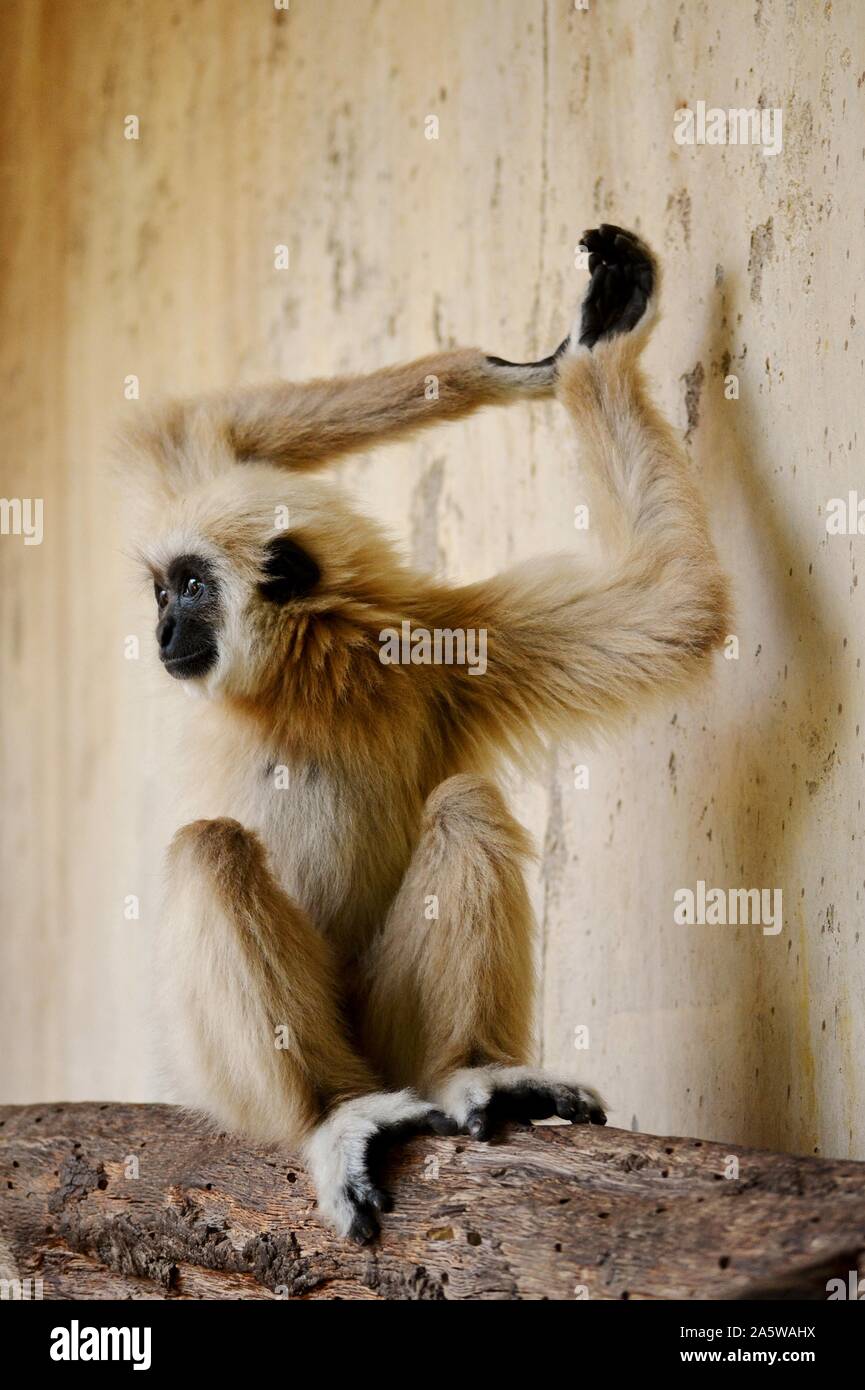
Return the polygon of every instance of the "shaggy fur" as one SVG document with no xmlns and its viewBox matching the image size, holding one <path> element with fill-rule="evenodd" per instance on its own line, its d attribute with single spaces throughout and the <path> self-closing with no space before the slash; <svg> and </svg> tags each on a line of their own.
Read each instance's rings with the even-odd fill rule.
<svg viewBox="0 0 865 1390">
<path fill-rule="evenodd" d="M 533 924 L 522 872 L 529 845 L 492 779 L 503 759 L 526 759 L 549 739 L 577 734 L 691 681 L 727 632 L 727 590 L 678 442 L 649 399 L 638 363 L 656 297 L 657 269 L 645 246 L 614 227 L 593 234 L 592 284 L 566 350 L 538 365 L 512 366 L 473 350 L 449 352 L 362 377 L 230 393 L 166 406 L 137 425 L 123 447 L 143 559 L 157 577 L 179 556 L 200 555 L 219 588 L 218 661 L 196 684 L 210 698 L 197 702 L 185 743 L 191 766 L 184 820 L 169 854 L 167 899 L 159 934 L 159 997 L 178 1096 L 228 1126 L 268 1141 L 305 1145 L 326 1216 L 360 1241 L 371 1238 L 384 1198 L 369 1172 L 375 1142 L 410 1125 L 462 1125 L 481 1135 L 493 1119 L 551 1115 L 603 1121 L 602 1101 L 587 1087 L 530 1072 Z M 496 404 L 553 394 L 571 418 L 584 459 L 617 515 L 618 549 L 602 573 L 589 573 L 569 554 L 529 562 L 480 583 L 450 587 L 408 570 L 380 529 L 310 471 L 345 454 Z M 414 627 L 487 630 L 487 671 L 480 676 L 459 665 L 382 665 L 379 633 L 406 620 Z M 290 536 L 310 558 L 311 590 L 285 602 L 269 602 L 260 589 L 278 508 L 288 507 Z"/>
</svg>

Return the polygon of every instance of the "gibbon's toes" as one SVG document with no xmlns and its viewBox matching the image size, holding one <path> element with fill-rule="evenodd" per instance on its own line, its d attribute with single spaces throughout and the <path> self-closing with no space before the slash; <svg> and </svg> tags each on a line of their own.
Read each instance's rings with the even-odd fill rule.
<svg viewBox="0 0 865 1390">
<path fill-rule="evenodd" d="M 606 1124 L 606 1115 L 594 1094 L 579 1086 L 551 1082 L 525 1081 L 516 1086 L 495 1090 L 485 1106 L 474 1108 L 467 1117 L 466 1129 L 472 1137 L 484 1140 L 491 1138 L 505 1123 L 512 1122 L 526 1124 L 556 1116 L 576 1124 Z"/>
<path fill-rule="evenodd" d="M 348 1234 L 355 1243 L 365 1245 L 374 1240 L 379 1231 L 378 1214 L 390 1212 L 393 1208 L 392 1196 L 378 1183 L 378 1173 L 391 1149 L 398 1143 L 421 1133 L 444 1135 L 457 1133 L 459 1127 L 453 1119 L 437 1109 L 429 1109 L 416 1117 L 381 1124 L 367 1141 L 364 1153 L 355 1166 L 347 1182 L 344 1197 L 352 1208 L 353 1214 Z"/>
<path fill-rule="evenodd" d="M 596 1093 L 587 1088 L 578 1085 L 558 1084 L 552 1087 L 555 1096 L 556 1114 L 559 1118 L 568 1120 L 575 1124 L 584 1124 L 588 1123 L 603 1126 L 607 1124 L 607 1117 L 600 1099 Z"/>
<path fill-rule="evenodd" d="M 394 1205 L 389 1194 L 372 1180 L 367 1172 L 363 1171 L 350 1180 L 347 1190 L 352 1204 L 359 1208 L 369 1208 L 376 1212 L 390 1212 Z"/>
<path fill-rule="evenodd" d="M 444 1087 L 444 1098 L 468 1135 L 481 1140 L 489 1139 L 508 1122 L 527 1123 L 556 1116 L 576 1124 L 606 1124 L 603 1101 L 594 1090 L 570 1081 L 561 1081 L 530 1068 L 498 1066 L 457 1072 Z"/>
<path fill-rule="evenodd" d="M 645 314 L 656 284 L 656 269 L 653 253 L 635 234 L 611 224 L 602 224 L 600 228 L 587 230 L 579 242 L 589 253 L 590 283 L 582 303 L 578 336 L 580 345 L 592 350 L 598 341 L 629 332 L 638 324 Z"/>
<path fill-rule="evenodd" d="M 451 1136 L 459 1132 L 459 1126 L 454 1119 L 440 1110 L 432 1110 L 427 1117 L 429 1132 L 441 1136 Z"/>
<path fill-rule="evenodd" d="M 355 1244 L 362 1246 L 368 1245 L 376 1238 L 380 1229 L 379 1224 L 371 1210 L 365 1207 L 358 1207 L 353 1217 L 347 1234 L 349 1239 Z"/>
<path fill-rule="evenodd" d="M 344 1198 L 352 1212 L 348 1233 L 348 1238 L 358 1245 L 367 1245 L 378 1235 L 380 1227 L 378 1215 L 393 1210 L 393 1201 L 388 1192 L 371 1179 L 363 1160 L 345 1187 Z"/>
</svg>

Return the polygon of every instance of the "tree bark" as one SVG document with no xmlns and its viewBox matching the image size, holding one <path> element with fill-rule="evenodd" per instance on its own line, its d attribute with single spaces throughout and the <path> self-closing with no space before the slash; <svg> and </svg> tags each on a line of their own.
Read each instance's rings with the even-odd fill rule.
<svg viewBox="0 0 865 1390">
<path fill-rule="evenodd" d="M 307 1174 L 290 1156 L 209 1131 L 199 1122 L 170 1106 L 85 1103 L 0 1108 L 0 1277 L 41 1279 L 45 1299 L 265 1299 L 663 1299 L 827 1297 L 826 1280 L 865 1272 L 865 1164 L 776 1154 L 686 1138 L 663 1138 L 607 1128 L 546 1126 L 511 1131 L 503 1142 L 489 1145 L 466 1139 L 415 1138 L 392 1152 L 386 1176 L 396 1201 L 377 1245 L 359 1250 L 321 1226 Z"/>
</svg>

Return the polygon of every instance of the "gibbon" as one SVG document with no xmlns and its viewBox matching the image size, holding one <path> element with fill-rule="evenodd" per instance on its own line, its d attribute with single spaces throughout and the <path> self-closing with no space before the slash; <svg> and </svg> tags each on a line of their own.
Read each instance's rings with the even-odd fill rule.
<svg viewBox="0 0 865 1390">
<path fill-rule="evenodd" d="M 394 1136 L 423 1129 L 486 1138 L 501 1122 L 551 1117 L 605 1124 L 604 1103 L 592 1088 L 532 1067 L 533 919 L 522 870 L 532 847 L 493 779 L 502 762 L 529 758 L 552 738 L 573 737 L 695 677 L 727 631 L 727 589 L 679 443 L 648 397 L 639 363 L 657 299 L 656 259 L 635 235 L 607 224 L 584 235 L 591 279 L 573 332 L 552 357 L 518 365 L 473 349 L 447 351 L 369 375 L 239 390 L 159 407 L 126 431 L 124 456 L 141 554 L 156 587 L 158 654 L 167 673 L 198 688 L 183 739 L 183 820 L 168 853 L 166 900 L 156 946 L 160 1032 L 178 1100 L 259 1141 L 301 1148 L 315 1183 L 322 1215 L 360 1244 L 373 1239 L 389 1199 L 379 1185 L 375 1157 Z M 333 460 L 489 406 L 554 396 L 569 414 L 582 454 L 618 514 L 619 546 L 599 573 L 566 554 L 524 563 L 484 581 L 455 587 L 411 571 L 376 524 L 357 512 L 335 487 L 309 475 Z M 407 622 L 414 629 L 485 633 L 486 670 L 455 662 L 383 663 L 380 635 Z"/>
</svg>

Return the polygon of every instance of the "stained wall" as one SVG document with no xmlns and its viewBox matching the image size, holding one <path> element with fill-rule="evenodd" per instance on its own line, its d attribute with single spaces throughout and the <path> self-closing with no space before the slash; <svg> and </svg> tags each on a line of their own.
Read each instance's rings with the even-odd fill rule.
<svg viewBox="0 0 865 1390">
<path fill-rule="evenodd" d="M 665 264 L 664 316 L 648 356 L 660 400 L 685 437 L 737 593 L 736 640 L 703 692 L 634 721 L 604 746 L 553 749 L 538 781 L 512 783 L 513 800 L 543 851 L 531 885 L 541 925 L 543 1058 L 578 1069 L 609 1095 L 614 1123 L 865 1158 L 865 950 L 863 922 L 862 536 L 827 533 L 829 501 L 862 486 L 865 11 L 854 0 L 590 1 L 587 12 L 564 0 L 292 0 L 286 12 L 267 1 L 7 0 L 2 11 L 2 495 L 44 498 L 44 543 L 0 537 L 2 920 L 0 1091 L 4 1100 L 153 1097 L 157 1089 L 147 1047 L 147 956 L 159 889 L 165 747 L 163 716 L 125 639 L 150 640 L 150 612 L 135 587 L 105 470 L 105 448 L 131 373 L 147 393 L 368 367 L 463 341 L 521 360 L 558 344 L 585 279 L 573 261 L 580 230 L 605 218 L 640 227 Z M 565 423 L 550 405 L 478 419 L 342 467 L 364 505 L 395 528 L 415 561 L 465 581 L 537 552 L 586 544 L 572 524 L 585 487 Z M 701 879 L 709 886 L 781 888 L 784 928 L 676 925 L 672 895 Z M 676 144 L 674 111 L 707 106 L 782 109 L 783 149 Z M 274 269 L 275 245 L 289 247 L 289 269 Z M 139 117 L 139 139 L 123 138 L 128 115 Z"/>
</svg>

